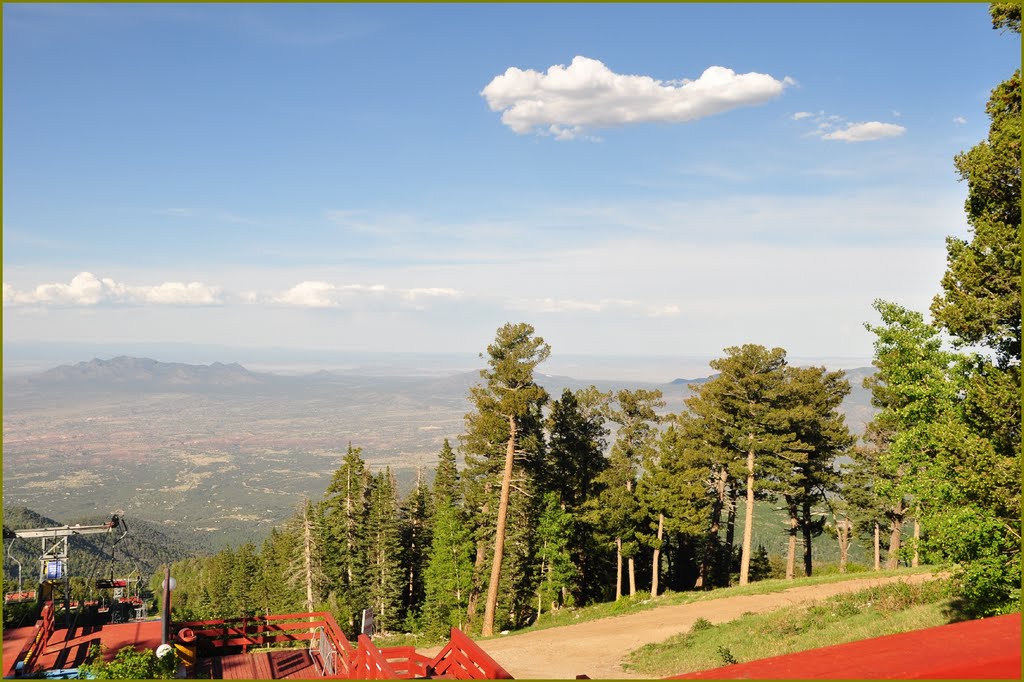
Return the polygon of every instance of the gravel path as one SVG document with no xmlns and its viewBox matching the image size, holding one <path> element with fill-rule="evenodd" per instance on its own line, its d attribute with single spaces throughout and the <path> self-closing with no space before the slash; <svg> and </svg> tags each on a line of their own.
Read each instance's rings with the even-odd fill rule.
<svg viewBox="0 0 1024 682">
<path fill-rule="evenodd" d="M 934 578 L 931 573 L 914 575 L 858 579 L 835 583 L 792 587 L 781 592 L 759 595 L 727 597 L 684 605 L 670 605 L 636 613 L 571 625 L 512 635 L 477 642 L 487 653 L 516 679 L 572 679 L 583 673 L 593 679 L 618 679 L 643 677 L 622 669 L 621 662 L 629 652 L 645 644 L 661 642 L 676 634 L 688 631 L 699 617 L 716 624 L 733 620 L 748 612 L 762 613 L 802 603 L 822 600 L 837 594 L 861 590 L 873 586 L 901 580 L 916 584 Z"/>
</svg>

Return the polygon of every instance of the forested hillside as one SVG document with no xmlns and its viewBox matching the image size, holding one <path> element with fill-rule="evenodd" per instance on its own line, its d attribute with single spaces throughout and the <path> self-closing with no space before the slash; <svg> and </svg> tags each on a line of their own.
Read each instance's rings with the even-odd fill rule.
<svg viewBox="0 0 1024 682">
<path fill-rule="evenodd" d="M 150 522 L 124 517 L 122 522 L 129 532 L 113 551 L 110 546 L 124 532 L 120 529 L 110 534 L 75 536 L 70 541 L 70 563 L 74 567 L 73 576 L 110 577 L 111 569 L 119 578 L 138 571 L 146 579 L 161 564 L 205 551 L 204 547 L 190 538 L 162 528 Z M 6 580 L 17 579 L 17 564 L 9 558 L 11 554 L 21 563 L 22 578 L 26 589 L 34 589 L 38 580 L 40 545 L 39 539 L 18 539 L 5 541 L 4 575 Z M 44 516 L 25 507 L 5 506 L 3 510 L 3 527 L 14 530 L 72 525 L 95 525 L 110 521 L 110 516 L 67 519 L 59 520 Z"/>
</svg>

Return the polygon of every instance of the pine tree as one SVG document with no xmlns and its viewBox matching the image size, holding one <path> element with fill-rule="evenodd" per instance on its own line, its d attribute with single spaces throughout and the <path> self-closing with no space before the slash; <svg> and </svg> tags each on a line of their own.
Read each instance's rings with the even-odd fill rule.
<svg viewBox="0 0 1024 682">
<path fill-rule="evenodd" d="M 367 541 L 366 545 L 367 559 L 366 580 L 368 588 L 369 605 L 373 610 L 378 627 L 384 631 L 401 624 L 403 596 L 407 573 L 403 569 L 402 560 L 401 534 L 398 505 L 393 477 L 390 468 L 372 478 L 370 489 L 370 502 L 367 523 Z"/>
<path fill-rule="evenodd" d="M 527 323 L 505 325 L 498 329 L 494 343 L 487 347 L 488 367 L 480 372 L 485 383 L 472 388 L 470 392 L 475 411 L 466 416 L 466 433 L 462 441 L 472 485 L 469 494 L 477 510 L 478 543 L 476 568 L 478 577 L 490 558 L 490 573 L 481 632 L 486 636 L 493 634 L 504 563 L 507 588 L 501 595 L 508 608 L 502 619 L 519 620 L 525 613 L 521 602 L 533 592 L 529 573 L 533 543 L 531 535 L 535 528 L 536 510 L 520 498 L 533 494 L 534 483 L 544 452 L 541 409 L 548 399 L 546 391 L 534 382 L 533 369 L 550 355 L 550 348 Z M 513 512 L 518 517 L 510 527 L 516 537 L 508 543 L 508 521 Z M 488 538 L 493 538 L 493 552 L 488 556 Z M 510 503 L 513 484 L 518 493 Z M 506 558 L 506 544 L 514 551 Z M 475 601 L 471 594 L 471 610 Z M 516 466 L 517 455 L 521 464 Z"/>
<path fill-rule="evenodd" d="M 993 90 L 985 110 L 991 119 L 988 138 L 955 158 L 956 170 L 967 183 L 966 213 L 971 235 L 970 240 L 947 238 L 947 270 L 942 280 L 942 293 L 933 300 L 932 309 L 936 324 L 949 333 L 956 347 L 981 347 L 988 352 L 973 354 L 962 360 L 959 387 L 959 418 L 970 437 L 970 443 L 940 457 L 950 476 L 939 494 L 944 506 L 925 512 L 934 531 L 928 543 L 939 555 L 962 566 L 957 578 L 971 614 L 991 614 L 1019 602 L 1021 579 L 1020 546 L 1021 399 L 1021 83 L 1019 70 Z M 1020 34 L 1020 3 L 992 3 L 991 11 L 994 28 Z"/>
<path fill-rule="evenodd" d="M 838 478 L 834 464 L 837 457 L 843 454 L 852 446 L 854 439 L 850 434 L 839 406 L 850 390 L 844 371 L 828 372 L 822 367 L 798 368 L 786 367 L 786 375 L 790 416 L 790 429 L 796 438 L 785 452 L 779 455 L 784 460 L 778 470 L 778 489 L 785 500 L 790 514 L 790 536 L 787 578 L 793 579 L 796 532 L 802 532 L 804 547 L 804 575 L 812 575 L 812 540 L 824 530 L 826 516 L 815 514 L 814 508 L 826 499 L 827 495 L 837 490 Z"/>
<path fill-rule="evenodd" d="M 538 621 L 546 605 L 550 605 L 550 611 L 556 610 L 561 603 L 563 596 L 574 592 L 578 575 L 578 570 L 572 559 L 570 548 L 574 526 L 573 518 L 563 507 L 556 492 L 550 491 L 544 494 L 543 508 L 538 521 L 537 539 L 538 543 L 537 556 L 539 560 L 539 582 L 537 590 L 537 602 L 536 617 Z"/>
<path fill-rule="evenodd" d="M 752 518 L 759 470 L 770 472 L 778 468 L 780 456 L 794 441 L 793 433 L 788 432 L 789 414 L 785 398 L 785 351 L 780 348 L 769 350 L 759 345 L 747 344 L 741 347 L 726 348 L 727 357 L 711 361 L 710 366 L 720 374 L 695 389 L 695 394 L 685 401 L 700 425 L 699 430 L 712 451 L 729 456 L 721 465 L 730 477 L 737 463 L 745 460 L 746 515 L 741 555 L 739 583 L 744 586 L 748 582 L 752 534 Z"/>
<path fill-rule="evenodd" d="M 699 445 L 689 441 L 683 422 L 688 418 L 677 415 L 670 415 L 662 420 L 669 424 L 658 439 L 656 447 L 644 463 L 644 474 L 638 483 L 638 494 L 647 512 L 649 525 L 643 535 L 644 542 L 653 548 L 651 595 L 656 596 L 659 592 L 662 552 L 668 536 L 678 534 L 686 536 L 692 544 L 704 530 L 710 502 L 707 483 L 710 466 L 709 458 Z"/>
<path fill-rule="evenodd" d="M 454 499 L 436 509 L 428 563 L 424 571 L 425 589 L 425 598 L 422 621 L 426 631 L 433 636 L 446 636 L 452 627 L 464 629 L 470 589 L 472 582 L 474 541 L 460 508 L 455 505 Z"/>
<path fill-rule="evenodd" d="M 600 597 L 603 589 L 602 578 L 605 573 L 610 573 L 610 564 L 601 548 L 593 526 L 588 522 L 584 512 L 584 504 L 595 493 L 597 476 L 607 467 L 608 462 L 604 455 L 607 445 L 608 430 L 605 425 L 611 394 L 598 391 L 593 385 L 575 392 L 565 388 L 560 399 L 553 402 L 545 424 L 548 435 L 547 454 L 542 472 L 545 490 L 556 493 L 562 510 L 566 512 L 571 522 L 568 550 L 577 571 L 577 577 L 566 584 L 561 599 L 561 603 L 582 603 L 589 599 Z"/>
<path fill-rule="evenodd" d="M 402 563 L 406 573 L 406 581 L 403 593 L 403 609 L 411 626 L 420 610 L 424 600 L 424 572 L 429 556 L 433 522 L 434 506 L 430 490 L 418 475 L 415 485 L 402 504 L 401 543 L 403 551 Z"/>
<path fill-rule="evenodd" d="M 630 597 L 636 593 L 635 561 L 643 531 L 646 510 L 636 492 L 637 477 L 640 466 L 653 462 L 656 424 L 660 421 L 655 409 L 665 406 L 661 391 L 640 389 L 633 391 L 624 389 L 615 393 L 615 403 L 609 413 L 609 419 L 619 425 L 611 454 L 611 465 L 620 469 L 617 473 L 626 489 L 626 496 L 623 500 L 628 514 L 623 517 L 624 525 L 619 528 L 617 543 L 627 561 L 628 568 Z"/>
<path fill-rule="evenodd" d="M 456 501 L 460 501 L 461 495 L 455 455 L 446 437 L 442 446 L 432 487 L 433 509 L 439 509 Z"/>
<path fill-rule="evenodd" d="M 340 467 L 334 474 L 323 499 L 323 523 L 324 571 L 328 580 L 328 600 L 337 605 L 337 618 L 346 615 L 350 632 L 357 628 L 356 616 L 369 605 L 369 595 L 366 582 L 367 564 L 366 536 L 368 525 L 370 475 L 361 456 L 362 449 L 350 444 Z"/>
</svg>

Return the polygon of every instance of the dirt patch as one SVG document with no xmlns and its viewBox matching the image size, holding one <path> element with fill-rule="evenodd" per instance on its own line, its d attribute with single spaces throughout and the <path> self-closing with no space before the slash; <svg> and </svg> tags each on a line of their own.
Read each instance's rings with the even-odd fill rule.
<svg viewBox="0 0 1024 682">
<path fill-rule="evenodd" d="M 489 655 L 517 679 L 571 679 L 584 674 L 594 679 L 638 678 L 643 676 L 622 669 L 621 662 L 627 653 L 645 644 L 661 642 L 674 635 L 688 631 L 699 617 L 716 624 L 731 621 L 746 613 L 763 613 L 798 604 L 822 600 L 838 594 L 862 590 L 872 586 L 901 581 L 917 584 L 935 578 L 931 573 L 913 575 L 858 579 L 835 583 L 792 587 L 783 591 L 769 594 L 729 597 L 689 604 L 666 606 L 636 613 L 561 627 L 513 635 L 477 642 Z"/>
</svg>

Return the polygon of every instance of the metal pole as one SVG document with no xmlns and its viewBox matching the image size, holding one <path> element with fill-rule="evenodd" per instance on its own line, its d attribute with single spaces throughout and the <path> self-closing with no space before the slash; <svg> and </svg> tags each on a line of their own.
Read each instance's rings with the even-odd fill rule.
<svg viewBox="0 0 1024 682">
<path fill-rule="evenodd" d="M 161 644 L 167 644 L 169 639 L 170 631 L 170 613 L 171 601 L 170 578 L 170 568 L 169 565 L 165 568 L 165 575 L 163 585 L 162 627 L 161 629 L 162 635 Z"/>
</svg>

